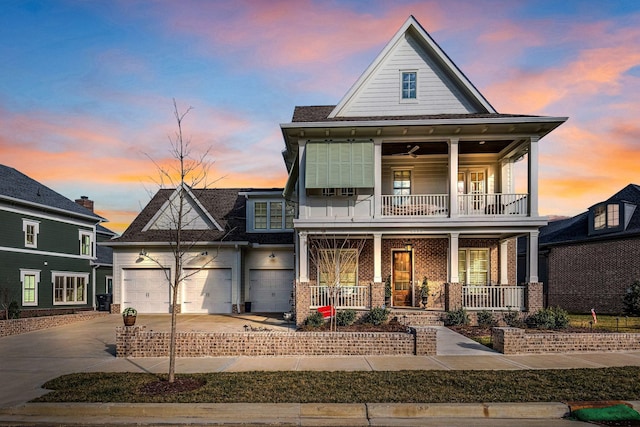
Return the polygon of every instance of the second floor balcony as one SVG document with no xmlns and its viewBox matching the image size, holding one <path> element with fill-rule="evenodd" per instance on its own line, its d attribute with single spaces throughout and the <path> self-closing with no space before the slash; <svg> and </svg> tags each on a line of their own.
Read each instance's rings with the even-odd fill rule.
<svg viewBox="0 0 640 427">
<path fill-rule="evenodd" d="M 461 216 L 495 216 L 510 215 L 527 216 L 529 212 L 528 207 L 528 194 L 521 193 L 509 194 L 500 193 L 496 194 L 475 193 L 471 194 L 460 194 L 456 196 L 457 202 L 457 214 Z M 381 212 L 382 216 L 396 217 L 448 217 L 450 213 L 449 195 L 445 194 L 416 194 L 412 195 L 381 195 Z"/>
</svg>

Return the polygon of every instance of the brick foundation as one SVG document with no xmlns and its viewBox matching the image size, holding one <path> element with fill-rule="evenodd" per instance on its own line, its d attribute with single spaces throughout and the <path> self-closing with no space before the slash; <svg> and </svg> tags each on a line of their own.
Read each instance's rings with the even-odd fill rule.
<svg viewBox="0 0 640 427">
<path fill-rule="evenodd" d="M 75 314 L 58 315 L 4 320 L 0 320 L 0 337 L 25 333 L 38 330 L 45 329 L 93 319 L 97 317 L 107 316 L 109 313 L 105 312 L 87 311 L 83 311 Z"/>
<path fill-rule="evenodd" d="M 575 334 L 555 332 L 526 333 L 523 329 L 515 328 L 493 328 L 492 333 L 493 349 L 504 354 L 534 354 L 557 353 L 602 352 L 625 351 L 635 351 L 640 350 L 640 334 L 636 333 L 573 333 Z"/>
<path fill-rule="evenodd" d="M 120 314 L 122 310 L 120 304 L 111 304 L 110 307 L 110 313 L 113 314 Z"/>
<path fill-rule="evenodd" d="M 427 327 L 415 327 L 411 333 L 349 332 L 238 332 L 211 333 L 205 332 L 178 332 L 176 338 L 177 349 L 176 353 L 178 357 L 192 357 L 245 356 L 327 355 L 436 355 L 436 329 Z M 116 327 L 116 357 L 168 357 L 170 333 L 147 331 L 145 326 Z"/>
</svg>

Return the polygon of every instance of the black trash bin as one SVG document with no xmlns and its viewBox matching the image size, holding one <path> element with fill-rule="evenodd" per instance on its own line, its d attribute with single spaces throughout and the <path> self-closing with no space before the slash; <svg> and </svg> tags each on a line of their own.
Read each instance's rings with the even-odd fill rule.
<svg viewBox="0 0 640 427">
<path fill-rule="evenodd" d="M 112 294 L 96 294 L 97 304 L 98 311 L 110 311 L 110 306 L 112 302 Z"/>
</svg>

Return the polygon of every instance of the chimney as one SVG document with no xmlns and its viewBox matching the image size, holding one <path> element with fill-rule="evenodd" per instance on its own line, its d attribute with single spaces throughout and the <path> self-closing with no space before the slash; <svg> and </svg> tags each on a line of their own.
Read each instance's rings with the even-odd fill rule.
<svg viewBox="0 0 640 427">
<path fill-rule="evenodd" d="M 86 196 L 81 196 L 81 198 L 80 199 L 76 199 L 75 202 L 76 203 L 91 211 L 92 213 L 94 210 L 94 202 L 91 200 Z"/>
</svg>

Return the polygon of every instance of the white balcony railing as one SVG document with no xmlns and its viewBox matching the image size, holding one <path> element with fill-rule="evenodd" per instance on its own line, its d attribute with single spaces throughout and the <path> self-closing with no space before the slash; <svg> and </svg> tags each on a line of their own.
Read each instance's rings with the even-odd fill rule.
<svg viewBox="0 0 640 427">
<path fill-rule="evenodd" d="M 449 195 L 444 194 L 433 194 L 429 195 L 382 195 L 382 215 L 393 216 L 448 216 Z"/>
<path fill-rule="evenodd" d="M 499 193 L 495 194 L 470 194 L 458 195 L 459 211 L 459 215 L 519 215 L 526 216 L 528 212 L 528 194 L 512 194 Z"/>
<path fill-rule="evenodd" d="M 505 216 L 509 215 L 524 216 L 528 215 L 528 194 L 507 194 L 503 193 L 491 194 L 480 193 L 482 194 L 465 194 L 457 196 L 459 215 L 468 216 Z M 381 195 L 382 205 L 382 215 L 387 216 L 414 217 L 447 217 L 449 213 L 449 196 L 445 194 L 431 194 L 415 195 Z"/>
<path fill-rule="evenodd" d="M 325 286 L 310 286 L 310 307 L 315 308 L 324 306 L 333 305 L 337 308 L 368 308 L 369 304 L 369 286 L 339 286 L 333 288 L 334 296 L 333 302 L 331 296 L 332 288 Z"/>
<path fill-rule="evenodd" d="M 514 310 L 521 311 L 525 309 L 525 286 L 482 286 L 468 285 L 462 287 L 463 306 L 465 309 L 478 310 Z"/>
</svg>

